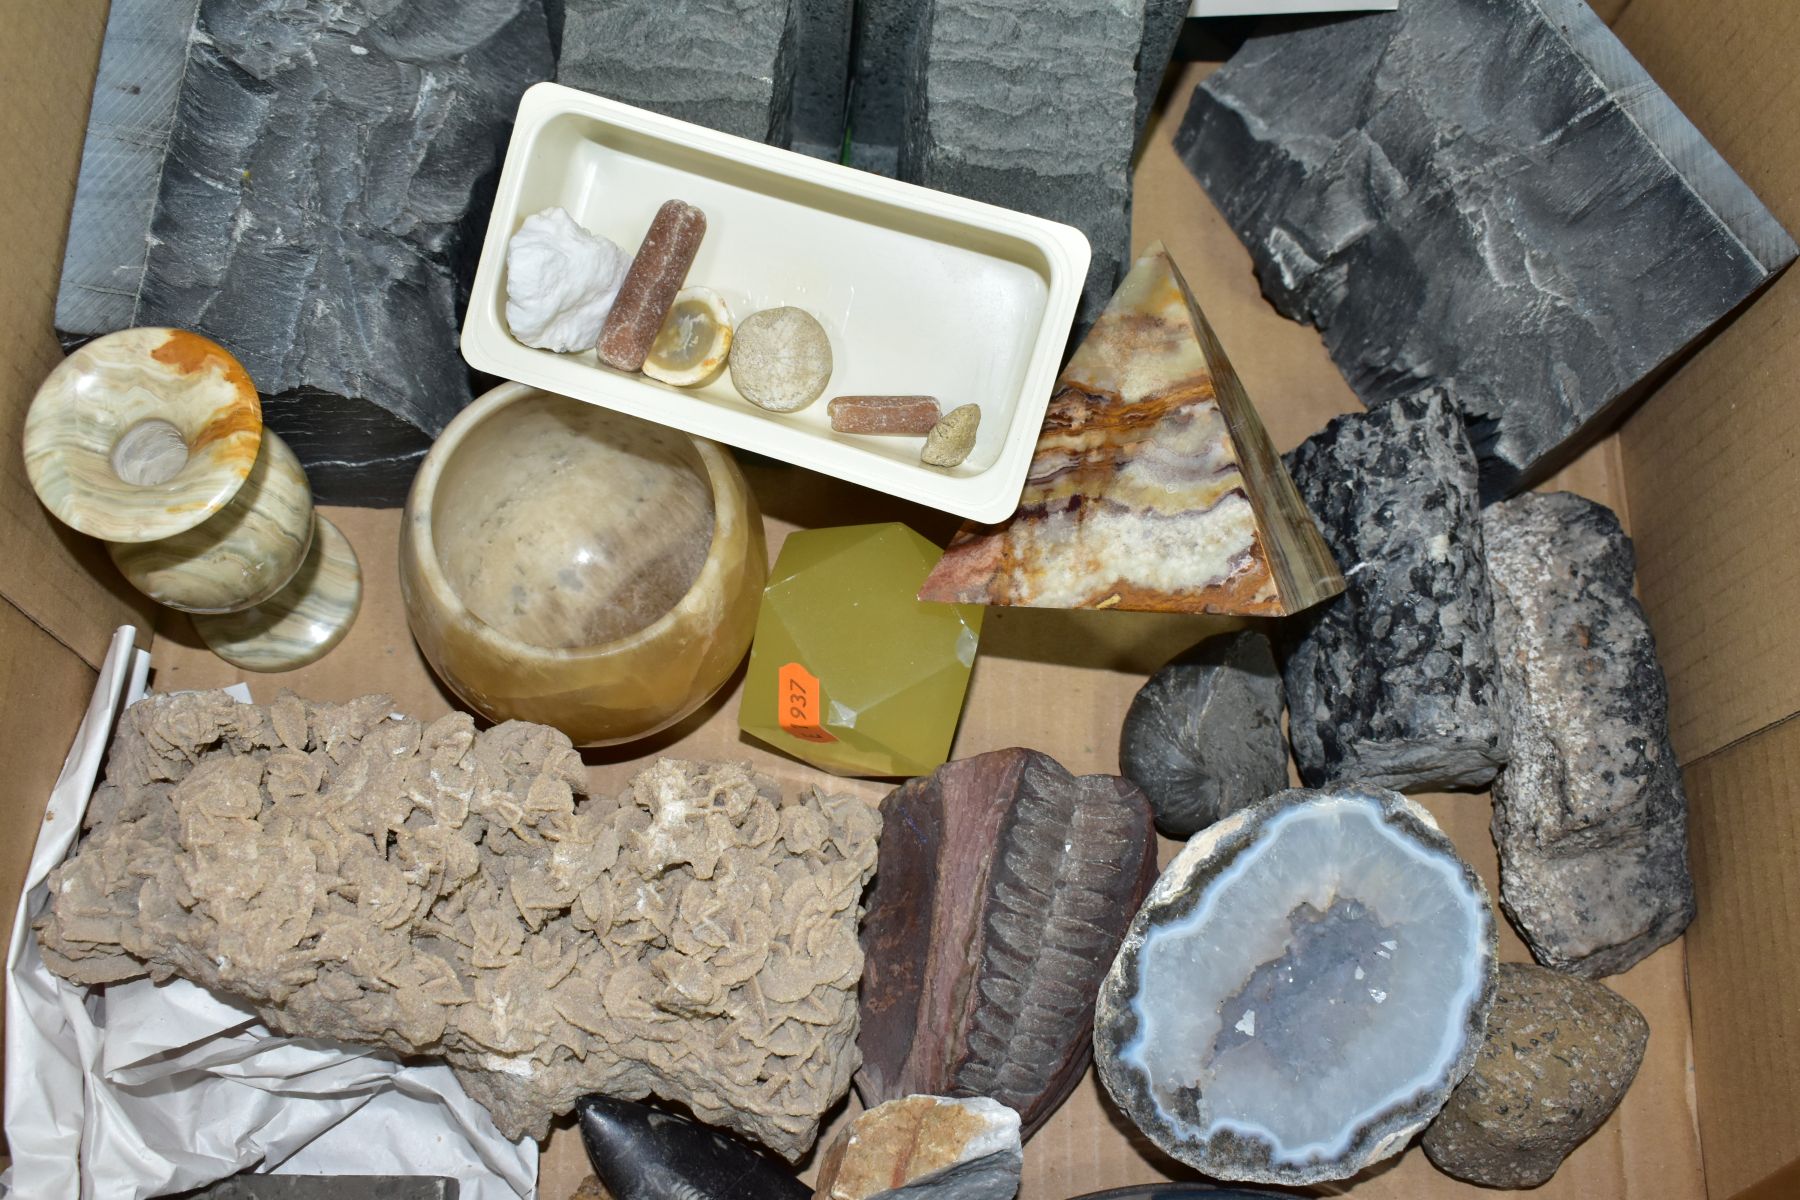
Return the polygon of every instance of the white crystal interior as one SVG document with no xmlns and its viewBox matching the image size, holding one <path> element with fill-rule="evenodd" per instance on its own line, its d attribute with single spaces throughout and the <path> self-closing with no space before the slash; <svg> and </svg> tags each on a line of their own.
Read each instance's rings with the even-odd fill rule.
<svg viewBox="0 0 1800 1200">
<path fill-rule="evenodd" d="M 1181 1136 L 1203 1142 L 1224 1129 L 1266 1142 L 1277 1162 L 1296 1165 L 1335 1159 L 1345 1153 L 1357 1128 L 1442 1079 L 1462 1046 L 1468 1016 L 1482 989 L 1483 899 L 1464 881 L 1461 864 L 1387 825 L 1373 800 L 1331 796 L 1303 803 L 1269 820 L 1249 847 L 1208 885 L 1189 915 L 1146 933 L 1131 1007 L 1138 1021 L 1136 1036 L 1121 1051 L 1125 1064 L 1143 1074 L 1162 1118 Z M 1260 1007 L 1240 994 L 1259 967 L 1287 957 L 1293 938 L 1290 916 L 1303 904 L 1325 913 L 1338 900 L 1359 902 L 1373 919 L 1344 928 L 1345 945 L 1331 945 L 1316 978 L 1282 965 L 1263 974 L 1276 1000 Z M 1179 1117 L 1175 1098 L 1197 1089 L 1198 1125 Z"/>
</svg>

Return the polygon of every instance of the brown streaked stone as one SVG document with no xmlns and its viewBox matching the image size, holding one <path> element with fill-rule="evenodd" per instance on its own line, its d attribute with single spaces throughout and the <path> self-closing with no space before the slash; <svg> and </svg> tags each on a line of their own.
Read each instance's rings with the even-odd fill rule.
<svg viewBox="0 0 1800 1200">
<path fill-rule="evenodd" d="M 813 1200 L 1011 1200 L 1018 1190 L 1022 1158 L 1018 1113 L 988 1098 L 956 1099 L 915 1094 L 877 1106 L 856 1117 L 829 1148 L 820 1170 Z"/>
</svg>

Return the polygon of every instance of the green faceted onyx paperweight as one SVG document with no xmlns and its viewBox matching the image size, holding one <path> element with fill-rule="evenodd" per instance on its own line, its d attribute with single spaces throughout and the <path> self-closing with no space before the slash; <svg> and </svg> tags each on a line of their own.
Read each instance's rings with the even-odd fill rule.
<svg viewBox="0 0 1800 1200">
<path fill-rule="evenodd" d="M 902 524 L 890 523 L 795 532 L 785 540 L 764 592 L 739 715 L 740 729 L 753 737 L 821 769 L 848 776 L 912 776 L 926 774 L 947 761 L 979 640 L 984 606 L 918 601 L 915 594 L 943 551 Z"/>
</svg>

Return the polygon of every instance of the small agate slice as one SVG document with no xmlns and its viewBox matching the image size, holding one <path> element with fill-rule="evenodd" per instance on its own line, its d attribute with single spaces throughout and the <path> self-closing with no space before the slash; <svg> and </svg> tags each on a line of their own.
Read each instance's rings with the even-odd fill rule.
<svg viewBox="0 0 1800 1200">
<path fill-rule="evenodd" d="M 1099 994 L 1094 1045 L 1101 1078 L 1120 1108 L 1164 1151 L 1214 1178 L 1294 1185 L 1344 1178 L 1399 1151 L 1438 1111 L 1479 1052 L 1495 988 L 1496 936 L 1487 891 L 1425 810 L 1395 792 L 1347 786 L 1328 791 L 1290 790 L 1229 817 L 1197 835 L 1165 871 L 1135 918 Z"/>
</svg>

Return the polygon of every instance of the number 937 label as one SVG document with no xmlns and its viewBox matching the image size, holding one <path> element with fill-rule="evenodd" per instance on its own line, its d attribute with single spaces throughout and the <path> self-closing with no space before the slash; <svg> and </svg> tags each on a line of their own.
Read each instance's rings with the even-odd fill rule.
<svg viewBox="0 0 1800 1200">
<path fill-rule="evenodd" d="M 821 682 L 800 663 L 787 663 L 778 670 L 776 705 L 779 725 L 788 734 L 806 741 L 816 743 L 836 742 L 837 738 L 823 727 L 821 716 Z"/>
</svg>

